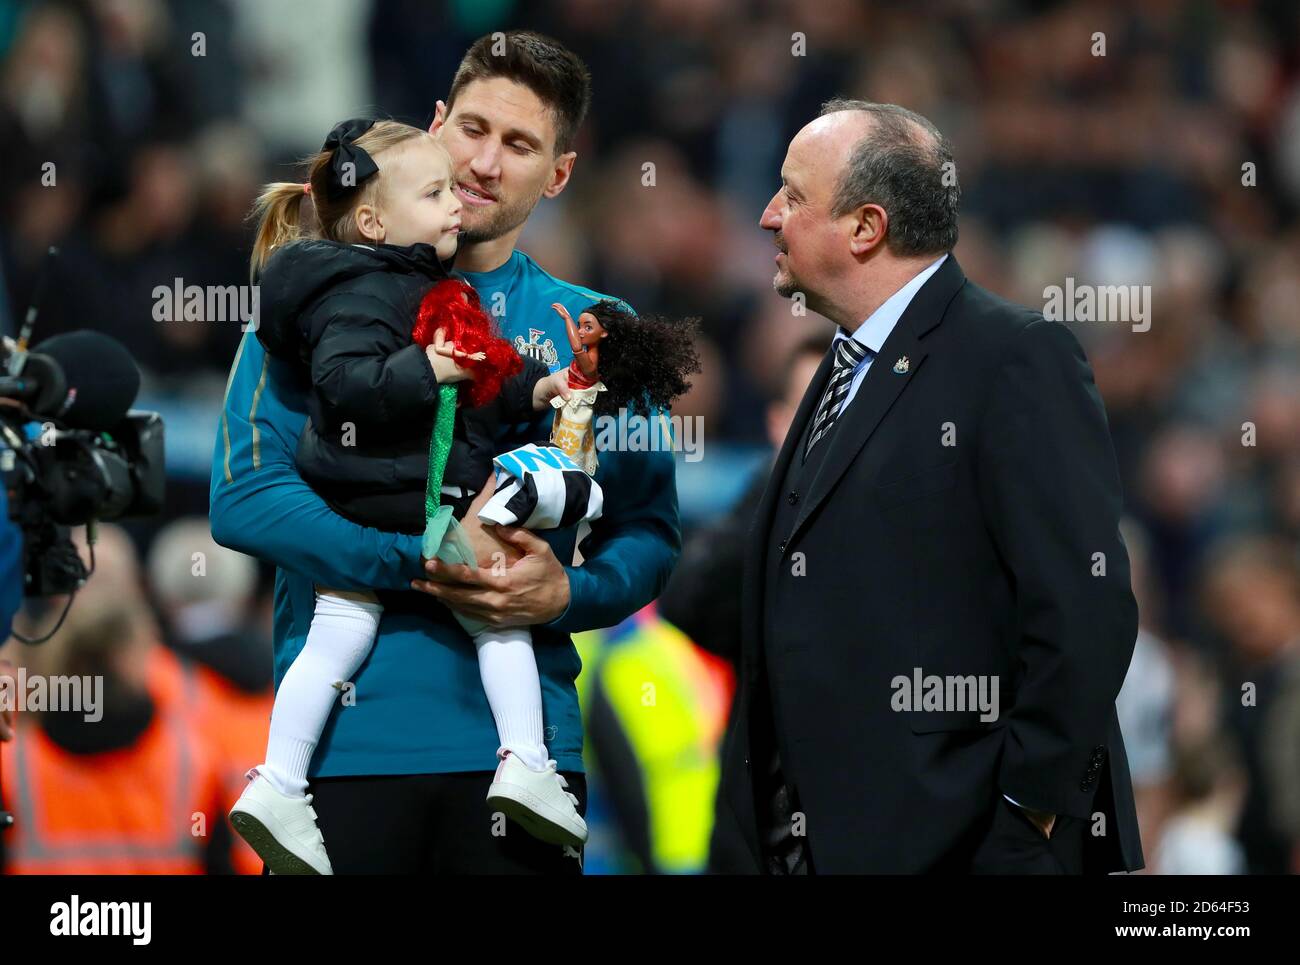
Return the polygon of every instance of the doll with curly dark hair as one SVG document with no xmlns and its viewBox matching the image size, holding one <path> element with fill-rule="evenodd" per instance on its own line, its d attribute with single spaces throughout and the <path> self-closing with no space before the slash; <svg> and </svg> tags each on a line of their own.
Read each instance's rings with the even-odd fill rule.
<svg viewBox="0 0 1300 965">
<path fill-rule="evenodd" d="M 563 318 L 574 357 L 568 371 L 568 383 L 573 392 L 569 400 L 551 400 L 557 410 L 551 441 L 589 473 L 594 473 L 597 464 L 591 423 L 594 415 L 616 415 L 622 410 L 647 417 L 654 408 L 666 409 L 691 387 L 687 376 L 702 369 L 695 342 L 699 327 L 699 318 L 673 319 L 657 316 L 638 316 L 616 300 L 602 300 L 582 311 L 576 324 L 563 305 L 556 303 L 551 307 Z"/>
</svg>

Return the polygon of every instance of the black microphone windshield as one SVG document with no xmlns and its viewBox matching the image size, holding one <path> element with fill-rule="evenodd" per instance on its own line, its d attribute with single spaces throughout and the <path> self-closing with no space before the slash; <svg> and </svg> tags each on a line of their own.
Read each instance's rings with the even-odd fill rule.
<svg viewBox="0 0 1300 965">
<path fill-rule="evenodd" d="M 55 361 L 62 370 L 67 386 L 66 394 L 53 408 L 36 414 L 54 417 L 70 427 L 100 431 L 111 429 L 121 421 L 133 404 L 140 387 L 140 372 L 129 352 L 119 341 L 102 333 L 86 330 L 78 330 L 48 338 L 33 348 Z"/>
<path fill-rule="evenodd" d="M 20 398 L 28 400 L 28 405 L 31 411 L 40 413 L 52 411 L 61 405 L 66 395 L 66 387 L 62 367 L 53 359 L 40 353 L 28 352 L 25 357 L 19 379 L 10 381 L 21 381 L 21 385 L 15 394 Z"/>
</svg>

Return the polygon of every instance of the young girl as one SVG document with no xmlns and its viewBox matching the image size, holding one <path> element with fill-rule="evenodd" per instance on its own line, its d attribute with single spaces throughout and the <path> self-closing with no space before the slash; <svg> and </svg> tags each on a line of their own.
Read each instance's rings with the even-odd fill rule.
<svg viewBox="0 0 1300 965">
<path fill-rule="evenodd" d="M 254 208 L 260 219 L 252 260 L 262 296 L 257 334 L 269 353 L 302 367 L 311 384 L 307 423 L 295 457 L 300 473 L 335 510 L 359 523 L 391 531 L 424 533 L 435 415 L 451 418 L 445 386 L 460 381 L 474 407 L 459 414 L 440 463 L 442 500 L 459 519 L 491 476 L 491 431 L 497 420 L 526 421 L 569 392 L 563 371 L 552 376 L 542 363 L 523 358 L 495 334 L 471 287 L 449 276 L 443 264 L 455 254 L 460 219 L 450 156 L 429 133 L 397 122 L 354 120 L 337 125 L 311 163 L 307 184 L 270 184 Z M 250 783 L 231 812 L 231 823 L 275 873 L 333 873 L 306 789 L 307 768 L 333 705 L 372 647 L 383 608 L 373 593 L 317 587 L 315 614 L 303 648 L 281 680 L 272 714 L 266 762 L 249 771 Z M 556 841 L 579 844 L 586 840 L 586 826 L 543 744 L 540 680 L 526 632 L 482 632 L 475 639 L 485 691 L 498 727 L 502 760 L 512 759 L 513 806 L 533 818 L 523 825 Z M 419 318 L 422 343 L 412 339 Z"/>
</svg>

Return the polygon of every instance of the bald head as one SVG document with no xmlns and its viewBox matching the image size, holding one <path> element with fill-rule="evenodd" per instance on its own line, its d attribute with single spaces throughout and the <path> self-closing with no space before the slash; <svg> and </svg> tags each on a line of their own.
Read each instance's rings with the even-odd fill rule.
<svg viewBox="0 0 1300 965">
<path fill-rule="evenodd" d="M 871 123 L 870 115 L 860 112 L 843 112 L 818 117 L 803 127 L 790 142 L 781 173 L 783 181 L 792 192 L 810 204 L 829 213 L 842 172 L 846 169 L 855 147 L 865 135 Z"/>
<path fill-rule="evenodd" d="M 824 104 L 819 115 L 804 131 L 823 125 L 816 134 L 829 149 L 834 138 L 838 168 L 830 206 L 831 218 L 841 217 L 867 204 L 880 205 L 888 217 L 887 245 L 894 254 L 903 257 L 938 254 L 952 250 L 957 240 L 957 221 L 960 193 L 951 147 L 935 126 L 926 118 L 901 106 L 846 99 L 834 99 Z M 841 149 L 843 139 L 853 139 L 847 150 Z"/>
<path fill-rule="evenodd" d="M 804 126 L 795 136 L 790 145 L 791 153 L 806 153 L 808 157 L 824 159 L 831 167 L 843 167 L 849 160 L 853 148 L 873 124 L 871 114 L 859 111 L 842 111 L 829 114 L 822 114 Z"/>
</svg>

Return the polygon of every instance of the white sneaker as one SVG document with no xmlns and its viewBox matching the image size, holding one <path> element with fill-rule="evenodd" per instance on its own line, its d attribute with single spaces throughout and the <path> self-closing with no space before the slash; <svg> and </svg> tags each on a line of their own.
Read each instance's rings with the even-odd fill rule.
<svg viewBox="0 0 1300 965">
<path fill-rule="evenodd" d="M 576 810 L 578 801 L 574 794 L 568 791 L 566 779 L 558 774 L 556 762 L 549 759 L 545 770 L 533 771 L 514 754 L 507 751 L 501 759 L 486 799 L 491 809 L 500 811 L 535 837 L 549 843 L 578 847 L 586 842 L 588 835 L 586 823 Z"/>
<path fill-rule="evenodd" d="M 231 825 L 262 859 L 272 874 L 285 875 L 329 875 L 333 873 L 311 803 L 312 795 L 294 797 L 281 793 L 254 767 L 247 774 L 250 782 L 230 812 Z"/>
</svg>

